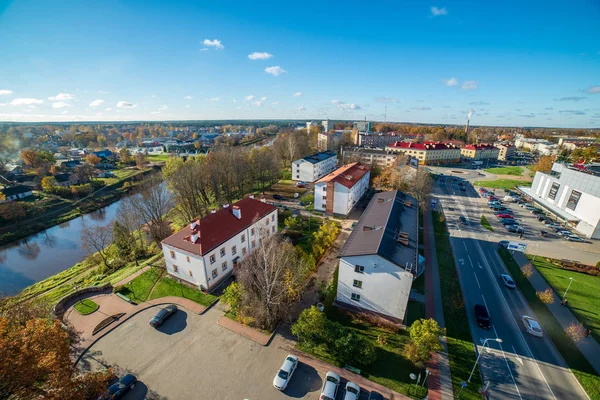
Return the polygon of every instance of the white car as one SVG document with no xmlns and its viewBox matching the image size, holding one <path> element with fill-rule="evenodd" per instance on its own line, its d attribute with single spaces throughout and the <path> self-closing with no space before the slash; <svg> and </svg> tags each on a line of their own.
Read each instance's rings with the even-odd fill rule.
<svg viewBox="0 0 600 400">
<path fill-rule="evenodd" d="M 277 373 L 273 381 L 273 386 L 277 389 L 282 391 L 285 390 L 295 371 L 298 365 L 298 358 L 292 355 L 288 355 L 279 371 Z"/>
<path fill-rule="evenodd" d="M 355 383 L 349 381 L 346 385 L 345 390 L 345 394 L 343 398 L 343 400 L 358 400 L 359 395 L 361 390 L 359 386 Z"/>
<path fill-rule="evenodd" d="M 513 289 L 516 287 L 512 277 L 506 274 L 501 274 L 501 278 L 504 284 L 507 288 Z"/>
<path fill-rule="evenodd" d="M 326 375 L 319 400 L 335 400 L 337 392 L 340 382 L 340 376 L 333 372 L 329 371 Z"/>
<path fill-rule="evenodd" d="M 531 317 L 527 316 L 523 315 L 525 316 L 522 316 L 522 321 L 528 333 L 534 336 L 541 337 L 543 336 L 543 332 L 541 327 L 537 321 Z"/>
</svg>

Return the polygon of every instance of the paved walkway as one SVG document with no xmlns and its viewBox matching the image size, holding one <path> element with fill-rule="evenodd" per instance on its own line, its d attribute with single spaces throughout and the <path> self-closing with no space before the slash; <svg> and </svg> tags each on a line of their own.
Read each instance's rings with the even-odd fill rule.
<svg viewBox="0 0 600 400">
<path fill-rule="evenodd" d="M 600 345 L 591 335 L 574 343 L 593 367 L 599 375 L 600 373 Z M 568 307 L 563 307 L 559 300 L 554 303 L 547 306 L 564 330 L 572 322 L 578 323 L 579 322 L 569 309 Z M 550 286 L 536 268 L 533 268 L 533 273 L 529 280 L 536 291 L 542 291 Z M 513 257 L 520 267 L 530 263 L 526 256 L 520 252 L 514 252 Z M 561 297 L 557 294 L 556 298 L 561 299 Z"/>
<path fill-rule="evenodd" d="M 268 345 L 271 339 L 275 333 L 269 335 L 262 332 L 258 330 L 242 324 L 227 317 L 224 314 L 217 322 L 219 325 L 236 333 L 263 346 Z"/>
<path fill-rule="evenodd" d="M 436 251 L 431 209 L 424 212 L 424 232 L 423 237 L 426 261 L 426 280 L 425 284 L 426 312 L 426 317 L 435 319 L 441 327 L 445 327 L 441 289 L 439 277 Z M 442 343 L 444 348 L 441 352 L 434 354 L 427 367 L 431 372 L 428 385 L 429 388 L 428 399 L 434 400 L 443 399 L 452 399 L 453 397 L 451 374 L 449 363 L 447 345 L 444 337 Z"/>
</svg>

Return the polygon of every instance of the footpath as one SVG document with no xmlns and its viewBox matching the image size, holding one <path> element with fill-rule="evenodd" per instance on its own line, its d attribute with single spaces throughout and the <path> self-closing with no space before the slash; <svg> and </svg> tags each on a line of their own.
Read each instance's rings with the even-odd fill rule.
<svg viewBox="0 0 600 400">
<path fill-rule="evenodd" d="M 445 323 L 442 302 L 441 286 L 440 286 L 434 233 L 431 210 L 424 211 L 423 236 L 424 248 L 426 260 L 426 279 L 425 284 L 426 310 L 426 317 L 435 319 L 441 328 L 445 327 Z M 428 384 L 429 390 L 428 395 L 428 399 L 433 400 L 438 400 L 453 399 L 453 393 L 446 338 L 442 338 L 443 351 L 434 354 L 427 366 L 431 373 Z"/>
<path fill-rule="evenodd" d="M 574 343 L 584 356 L 594 368 L 599 375 L 600 373 L 600 344 L 590 335 Z M 580 323 L 572 313 L 568 307 L 564 307 L 558 302 L 553 302 L 555 303 L 546 305 L 560 324 L 563 329 L 567 328 L 571 323 Z M 542 291 L 549 287 L 547 282 L 534 266 L 533 273 L 529 280 L 536 291 Z M 514 252 L 513 257 L 520 268 L 530 263 L 526 256 L 520 252 Z M 557 298 L 560 298 L 557 293 Z"/>
</svg>

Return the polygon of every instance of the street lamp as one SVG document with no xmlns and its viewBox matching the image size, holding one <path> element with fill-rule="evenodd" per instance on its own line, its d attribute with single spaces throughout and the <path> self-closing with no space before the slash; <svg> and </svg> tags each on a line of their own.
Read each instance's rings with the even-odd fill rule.
<svg viewBox="0 0 600 400">
<path fill-rule="evenodd" d="M 571 277 L 570 276 L 570 281 L 563 295 L 563 299 L 565 299 L 568 291 L 574 279 Z"/>
<path fill-rule="evenodd" d="M 481 357 L 481 352 L 479 352 L 472 370 L 467 381 L 469 383 L 471 382 L 472 376 L 477 365 L 479 361 L 480 355 Z M 498 338 L 486 338 L 484 342 L 483 343 L 483 347 L 485 347 L 487 342 L 490 340 L 497 341 L 495 342 L 501 343 L 503 342 L 502 339 Z"/>
</svg>

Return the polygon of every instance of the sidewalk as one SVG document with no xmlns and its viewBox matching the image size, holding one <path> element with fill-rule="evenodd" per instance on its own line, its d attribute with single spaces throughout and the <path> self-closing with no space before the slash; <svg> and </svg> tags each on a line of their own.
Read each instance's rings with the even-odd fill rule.
<svg viewBox="0 0 600 400">
<path fill-rule="evenodd" d="M 599 375 L 600 373 L 600 345 L 591 335 L 574 343 L 584 356 L 594 368 Z M 579 322 L 571 312 L 568 307 L 563 307 L 558 301 L 554 303 L 546 305 L 564 330 L 572 322 Z M 540 274 L 534 266 L 532 276 L 528 279 L 536 291 L 542 291 L 550 287 L 541 274 Z M 514 252 L 513 257 L 520 267 L 530 263 L 526 256 L 520 252 Z M 560 300 L 560 295 L 556 297 Z"/>
<path fill-rule="evenodd" d="M 426 317 L 435 319 L 442 329 L 445 325 L 442 302 L 442 297 L 438 269 L 434 234 L 431 210 L 427 210 L 424 214 L 423 233 L 423 237 L 426 261 L 426 278 L 425 287 L 426 309 Z M 451 373 L 449 363 L 447 345 L 444 337 L 442 344 L 444 348 L 442 352 L 436 353 L 428 364 L 428 368 L 431 372 L 428 385 L 429 389 L 428 399 L 434 400 L 443 399 L 453 399 L 453 395 Z"/>
</svg>

